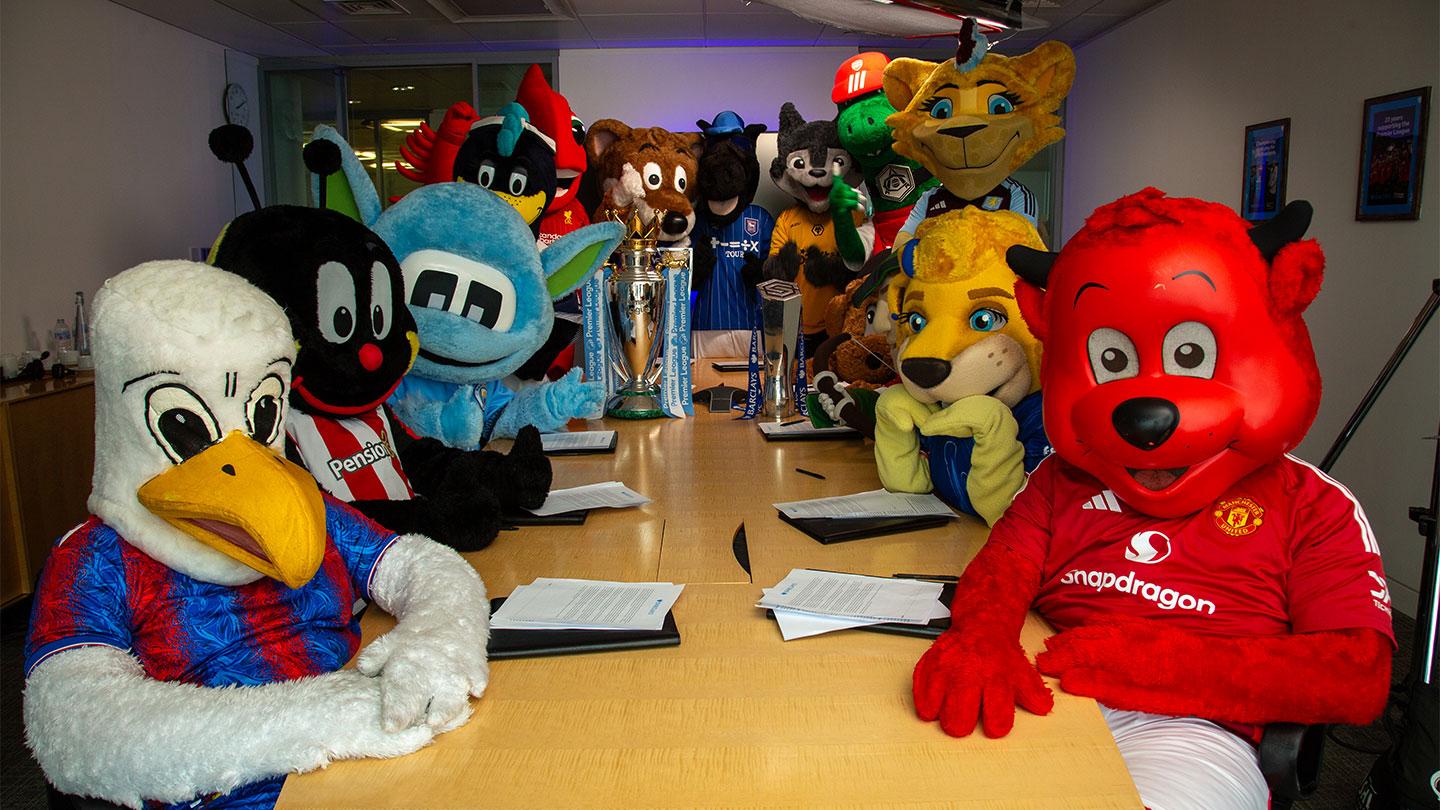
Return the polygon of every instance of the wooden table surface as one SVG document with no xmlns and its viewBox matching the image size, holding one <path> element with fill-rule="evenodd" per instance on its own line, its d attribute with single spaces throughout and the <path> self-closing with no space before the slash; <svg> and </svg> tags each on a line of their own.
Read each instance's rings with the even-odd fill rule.
<svg viewBox="0 0 1440 810">
<path fill-rule="evenodd" d="M 541 807 L 940 806 L 1058 808 L 1139 808 L 1139 798 L 1094 702 L 1056 691 L 1055 711 L 1043 718 L 1019 711 L 1010 737 L 954 739 L 915 717 L 910 695 L 911 671 L 929 641 L 853 630 L 787 642 L 753 602 L 795 566 L 888 576 L 896 572 L 959 573 L 986 537 L 984 523 L 967 517 L 941 528 L 824 547 L 779 520 L 773 502 L 858 492 L 879 487 L 870 446 L 858 439 L 766 443 L 753 423 L 701 412 L 694 419 L 591 422 L 620 433 L 615 454 L 555 457 L 555 487 L 619 479 L 653 500 L 642 508 L 596 511 L 579 527 L 532 527 L 505 533 L 484 551 L 467 555 L 496 597 L 541 576 L 688 583 L 674 610 L 682 638 L 680 647 L 494 662 L 488 690 L 467 725 L 408 758 L 339 762 L 322 771 L 289 778 L 279 801 L 281 808 Z M 1032 615 L 1021 638 L 1031 652 L 1041 647 L 1049 628 Z M 734 532 L 744 523 L 752 572 L 747 574 L 731 551 Z M 362 622 L 367 643 L 393 623 L 373 609 Z M 697 362 L 697 389 L 716 380 Z M 827 476 L 820 480 L 794 472 L 798 466 Z M 727 383 L 743 386 L 740 374 L 726 374 Z"/>
</svg>

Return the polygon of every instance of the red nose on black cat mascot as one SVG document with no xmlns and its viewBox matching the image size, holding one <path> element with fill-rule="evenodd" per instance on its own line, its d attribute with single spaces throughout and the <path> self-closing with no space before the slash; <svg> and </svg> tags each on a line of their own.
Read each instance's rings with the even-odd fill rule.
<svg viewBox="0 0 1440 810">
<path fill-rule="evenodd" d="M 1301 241 L 1311 208 L 1299 201 L 1254 230 L 1225 206 L 1145 190 L 1098 209 L 1058 255 L 1011 247 L 1018 303 L 1043 345 L 1044 420 L 1056 453 L 1037 468 L 963 575 L 953 607 L 953 625 L 918 662 L 913 679 L 917 713 L 956 737 L 971 733 L 978 720 L 990 737 L 1009 733 L 1017 704 L 1039 715 L 1050 712 L 1052 696 L 1017 641 L 1025 613 L 1032 607 L 1059 630 L 1035 663 L 1069 692 L 1094 697 L 1110 709 L 1209 719 L 1251 740 L 1271 721 L 1369 723 L 1385 706 L 1392 644 L 1389 596 L 1373 532 L 1349 490 L 1290 454 L 1315 418 L 1320 380 L 1302 313 L 1319 291 L 1324 257 L 1314 240 Z"/>
</svg>

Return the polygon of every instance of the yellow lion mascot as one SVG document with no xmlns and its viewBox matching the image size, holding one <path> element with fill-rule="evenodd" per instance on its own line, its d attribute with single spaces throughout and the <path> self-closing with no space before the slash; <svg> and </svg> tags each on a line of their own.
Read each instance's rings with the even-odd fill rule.
<svg viewBox="0 0 1440 810">
<path fill-rule="evenodd" d="M 955 58 L 939 63 L 901 57 L 889 63 L 882 78 L 886 97 L 897 110 L 884 121 L 894 132 L 894 152 L 919 162 L 943 183 L 918 199 L 896 238 L 896 249 L 915 236 L 923 219 L 969 207 L 991 210 L 1014 210 L 1036 223 L 1038 211 L 1033 193 L 1008 177 L 1044 147 L 1064 137 L 1056 111 L 1070 90 L 1075 74 L 1074 54 L 1061 42 L 1048 41 L 1022 56 L 1009 57 L 988 53 L 988 42 L 967 19 Z"/>
<path fill-rule="evenodd" d="M 895 356 L 902 384 L 884 390 L 876 406 L 875 454 L 882 484 L 892 492 L 934 492 L 952 507 L 995 523 L 1022 484 L 1025 476 L 1050 450 L 1043 428 L 1039 384 L 1041 344 L 1026 325 L 1014 298 L 1015 277 L 1004 256 L 1014 244 L 1042 250 L 1046 249 L 1034 226 L 1018 213 L 966 208 L 927 220 L 901 254 L 902 269 L 885 292 L 894 323 Z"/>
</svg>

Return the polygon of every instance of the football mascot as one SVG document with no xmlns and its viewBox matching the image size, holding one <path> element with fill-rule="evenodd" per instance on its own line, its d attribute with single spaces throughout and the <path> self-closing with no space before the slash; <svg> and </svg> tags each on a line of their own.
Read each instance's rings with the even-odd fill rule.
<svg viewBox="0 0 1440 810">
<path fill-rule="evenodd" d="M 916 202 L 922 195 L 940 185 L 940 181 L 916 160 L 898 155 L 894 150 L 893 133 L 885 121 L 897 111 L 883 92 L 883 73 L 890 60 L 880 52 L 865 52 L 846 60 L 837 70 L 831 96 L 838 109 L 836 124 L 841 145 L 855 160 L 863 174 L 865 186 L 874 206 L 873 217 L 878 251 L 890 248 Z"/>
<path fill-rule="evenodd" d="M 953 625 L 918 662 L 913 683 L 917 714 L 959 737 L 971 733 L 978 720 L 989 737 L 1010 732 L 1016 705 L 1044 715 L 1053 703 L 1039 672 L 1056 677 L 1064 690 L 1097 699 L 1145 804 L 1157 808 L 1265 808 L 1268 795 L 1252 744 L 1268 722 L 1368 724 L 1386 705 L 1392 642 L 1389 598 L 1375 537 L 1350 491 L 1288 452 L 1300 441 L 1317 411 L 1321 385 L 1302 313 L 1319 290 L 1324 257 L 1314 240 L 1300 241 L 1311 217 L 1308 203 L 1292 202 L 1278 216 L 1252 229 L 1227 207 L 1148 189 L 1098 209 L 1057 256 L 1016 246 L 1009 251 L 1021 311 L 1044 343 L 1045 423 L 1056 452 L 1039 465 L 962 576 L 953 606 Z M 1032 666 L 1017 639 L 1031 607 L 1058 630 Z"/>
<path fill-rule="evenodd" d="M 318 490 L 313 477 L 281 455 L 295 347 L 285 313 L 267 295 L 236 275 L 197 263 L 174 261 L 144 264 L 108 280 L 95 299 L 96 457 L 89 519 L 62 537 L 49 555 L 37 589 L 26 647 L 24 713 L 27 741 L 49 780 L 62 792 L 121 804 L 261 808 L 273 806 L 287 773 L 313 770 L 337 759 L 402 756 L 468 720 L 470 699 L 486 689 L 489 604 L 480 577 L 458 554 L 418 534 L 394 535 Z M 368 599 L 399 619 L 397 626 L 361 652 L 355 669 L 341 669 L 360 646 L 355 600 Z"/>
<path fill-rule="evenodd" d="M 741 332 L 747 341 L 758 301 L 753 288 L 759 282 L 774 227 L 774 216 L 753 201 L 758 188 L 760 169 L 756 153 L 756 140 L 765 128 L 763 124 L 746 125 L 736 113 L 724 110 L 712 122 L 697 120 L 705 145 L 698 161 L 697 221 L 693 234 L 694 254 L 692 329 L 701 332 L 728 330 Z M 746 350 L 738 341 L 731 345 L 702 349 L 703 355 L 742 356 Z"/>
<path fill-rule="evenodd" d="M 531 65 L 527 70 L 518 89 L 516 100 L 526 111 L 535 127 L 555 143 L 556 191 L 540 221 L 540 243 L 546 246 L 561 236 L 591 223 L 576 195 L 580 178 L 587 169 L 584 125 L 572 111 L 568 101 L 549 86 L 539 65 Z"/>
<path fill-rule="evenodd" d="M 553 316 L 552 301 L 578 288 L 618 244 L 622 230 L 617 223 L 599 223 L 570 233 L 541 250 L 519 214 L 496 195 L 470 183 L 432 184 L 412 192 L 382 213 L 376 192 L 355 155 L 333 129 L 322 125 L 316 129 L 315 140 L 332 142 L 339 149 L 342 168 L 363 216 L 400 262 L 408 309 L 418 327 L 418 357 L 388 402 L 403 423 L 418 434 L 439 440 L 449 447 L 473 451 L 493 438 L 516 438 L 528 425 L 544 433 L 563 429 L 570 419 L 600 416 L 606 395 L 600 383 L 583 380 L 577 368 L 558 380 L 529 384 L 504 380 L 539 349 L 549 335 Z"/>
<path fill-rule="evenodd" d="M 479 550 L 496 537 L 503 511 L 538 506 L 547 496 L 552 472 L 534 432 L 506 454 L 452 450 L 436 440 L 413 437 L 386 403 L 416 358 L 418 330 L 407 308 L 400 265 L 383 240 L 367 228 L 337 211 L 290 206 L 261 207 L 227 224 L 210 251 L 210 262 L 259 286 L 285 309 L 298 345 L 285 445 L 287 456 L 309 469 L 324 489 L 393 531 L 422 533 L 462 551 Z M 306 147 L 305 160 L 329 186 L 339 162 L 339 151 L 322 139 Z M 219 157 L 242 167 L 235 143 L 247 144 L 250 136 L 243 128 L 227 125 L 212 132 L 211 144 Z"/>
<path fill-rule="evenodd" d="M 873 255 L 862 270 L 861 277 L 851 281 L 842 294 L 832 298 L 827 307 L 826 330 L 831 336 L 815 350 L 813 391 L 806 396 L 809 420 L 816 427 L 849 426 L 868 439 L 875 439 L 875 407 L 880 391 L 899 382 L 889 338 L 893 331 L 879 329 L 881 281 L 886 277 L 887 266 L 900 267 L 892 251 L 886 250 Z"/>
<path fill-rule="evenodd" d="M 530 123 L 526 111 L 518 103 L 510 102 L 498 114 L 475 121 L 454 162 L 454 179 L 477 184 L 492 191 L 518 211 L 538 238 L 541 216 L 556 193 L 555 142 Z"/>
<path fill-rule="evenodd" d="M 1075 59 L 1069 47 L 1057 41 L 1047 41 L 1019 58 L 988 54 L 988 44 L 969 18 L 963 25 L 957 56 L 940 64 L 905 57 L 891 61 L 884 71 L 885 96 L 898 111 L 885 120 L 894 133 L 894 152 L 918 162 L 943 184 L 919 196 L 895 240 L 897 248 L 916 234 L 919 223 L 926 217 L 965 207 L 1016 211 L 1036 223 L 1038 211 L 1034 194 L 1008 176 L 1029 161 L 1040 149 L 1064 137 L 1056 112 L 1069 91 L 1075 75 Z"/>
<path fill-rule="evenodd" d="M 865 201 L 850 184 L 860 182 L 850 155 L 840 146 L 834 120 L 806 121 L 793 104 L 786 101 L 780 110 L 776 157 L 772 161 L 769 174 L 778 187 L 796 200 L 798 204 L 782 212 L 776 222 L 763 275 L 795 282 L 802 292 L 801 329 L 807 347 L 817 347 L 827 338 L 825 315 L 828 302 L 855 277 L 874 247 L 874 228 L 865 209 Z"/>
<path fill-rule="evenodd" d="M 966 208 L 927 220 L 901 252 L 902 272 L 885 288 L 894 317 L 895 358 L 902 384 L 882 391 L 876 406 L 875 453 L 881 481 L 892 492 L 934 492 L 949 505 L 994 525 L 1032 470 L 1049 451 L 1041 414 L 1040 373 L 1041 347 L 1014 299 L 1015 274 L 1006 263 L 1006 252 L 1012 245 L 1045 248 L 1032 224 L 1017 213 Z"/>
<path fill-rule="evenodd" d="M 633 128 L 615 119 L 603 119 L 593 123 L 586 135 L 585 148 L 594 166 L 604 196 L 596 211 L 596 219 L 629 223 L 632 213 L 638 213 L 641 224 L 654 230 L 654 237 L 662 247 L 687 247 L 696 219 L 694 205 L 698 191 L 696 182 L 701 144 L 699 135 L 680 135 L 658 127 Z"/>
</svg>

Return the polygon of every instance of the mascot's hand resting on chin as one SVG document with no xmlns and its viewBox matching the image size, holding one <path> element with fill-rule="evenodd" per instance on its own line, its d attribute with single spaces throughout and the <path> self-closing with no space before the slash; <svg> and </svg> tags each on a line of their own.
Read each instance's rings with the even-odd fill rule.
<svg viewBox="0 0 1440 810">
<path fill-rule="evenodd" d="M 480 577 L 460 556 L 420 535 L 396 536 L 320 492 L 309 474 L 280 455 L 295 346 L 285 314 L 269 297 L 236 275 L 203 265 L 174 261 L 145 264 L 108 280 L 95 301 L 97 448 L 90 518 L 57 542 L 40 577 L 26 647 L 26 739 L 48 778 L 60 791 L 139 807 L 142 801 L 183 804 L 204 797 L 207 807 L 271 807 L 287 773 L 315 769 L 341 758 L 400 756 L 426 745 L 434 735 L 462 725 L 487 682 L 488 603 Z M 361 638 L 352 608 L 357 598 L 371 599 L 400 622 L 361 654 L 357 670 L 338 671 L 354 654 Z"/>
<path fill-rule="evenodd" d="M 990 737 L 1010 731 L 1016 704 L 1036 713 L 1048 713 L 1053 699 L 1018 643 L 1021 624 L 1031 606 L 1059 630 L 1035 662 L 1066 690 L 1100 700 L 1127 760 L 1135 711 L 1176 737 L 1213 729 L 1223 741 L 1239 739 L 1198 718 L 1215 721 L 1253 741 L 1267 722 L 1367 724 L 1386 704 L 1392 641 L 1389 599 L 1375 537 L 1349 490 L 1288 452 L 1300 441 L 1316 413 L 1321 386 L 1302 313 L 1318 292 L 1324 259 L 1315 241 L 1300 241 L 1311 217 L 1308 203 L 1296 202 L 1253 230 L 1225 206 L 1146 190 L 1098 209 L 1058 256 L 1015 246 L 1008 257 L 1023 281 L 1015 291 L 1027 321 L 1044 342 L 1044 421 L 1056 452 L 1036 469 L 960 580 L 951 629 L 920 659 L 913 678 L 917 712 L 954 735 L 967 735 L 979 720 Z M 1243 746 L 1249 761 L 1241 772 L 1265 799 L 1252 748 Z M 1171 758 L 1167 767 L 1181 782 L 1193 775 L 1189 763 Z M 1147 804 L 1161 806 L 1151 793 L 1166 787 L 1137 781 Z M 1194 806 L 1235 806 L 1203 797 Z"/>
</svg>

